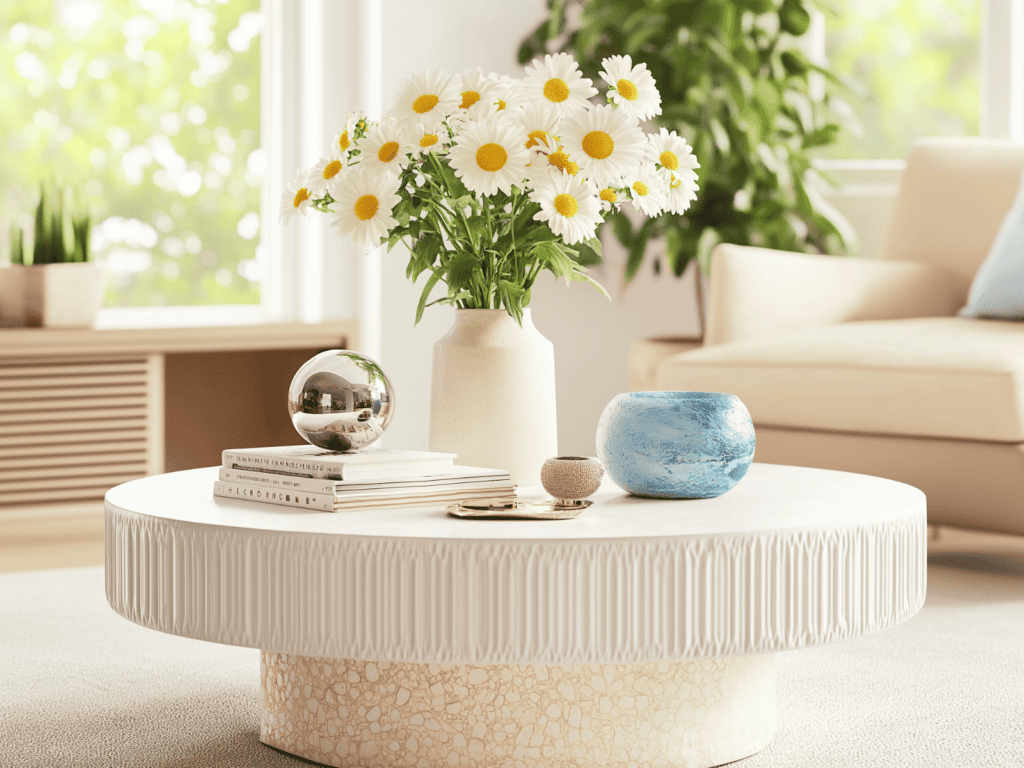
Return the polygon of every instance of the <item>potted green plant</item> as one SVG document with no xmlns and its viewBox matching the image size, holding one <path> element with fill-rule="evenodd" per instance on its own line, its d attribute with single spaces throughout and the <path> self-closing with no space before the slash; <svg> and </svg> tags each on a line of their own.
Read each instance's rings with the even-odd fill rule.
<svg viewBox="0 0 1024 768">
<path fill-rule="evenodd" d="M 87 327 L 92 324 L 102 301 L 102 273 L 98 265 L 89 260 L 90 216 L 80 210 L 70 187 L 43 184 L 35 214 L 31 248 L 27 247 L 24 228 L 16 224 L 11 229 L 10 263 L 0 274 L 0 323 L 9 326 Z"/>
<path fill-rule="evenodd" d="M 523 42 L 518 55 L 522 64 L 545 52 L 564 51 L 575 56 L 585 77 L 596 77 L 606 56 L 627 55 L 645 63 L 661 89 L 663 108 L 651 121 L 647 130 L 671 129 L 692 143 L 699 166 L 700 195 L 683 215 L 671 211 L 636 222 L 620 211 L 609 219 L 612 231 L 628 252 L 624 280 L 632 280 L 650 252 L 656 272 L 665 269 L 680 277 L 694 258 L 707 273 L 711 253 L 719 242 L 760 246 L 790 251 L 843 254 L 853 233 L 841 215 L 822 197 L 820 175 L 811 162 L 816 151 L 837 141 L 847 119 L 839 108 L 835 89 L 849 85 L 839 74 L 811 60 L 804 52 L 811 23 L 811 0 L 724 0 L 645 2 L 634 0 L 548 0 L 550 14 Z M 654 239 L 663 240 L 663 250 L 647 248 Z"/>
</svg>

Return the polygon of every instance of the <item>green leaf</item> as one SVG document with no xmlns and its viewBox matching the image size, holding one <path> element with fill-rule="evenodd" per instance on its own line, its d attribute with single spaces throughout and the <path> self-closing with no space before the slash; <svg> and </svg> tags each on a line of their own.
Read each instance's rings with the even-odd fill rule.
<svg viewBox="0 0 1024 768">
<path fill-rule="evenodd" d="M 611 298 L 606 289 L 599 283 L 587 274 L 582 272 L 576 272 L 571 277 L 572 281 L 588 283 L 594 287 L 604 296 L 610 300 Z"/>
<path fill-rule="evenodd" d="M 625 280 L 627 284 L 633 280 L 637 274 L 645 256 L 648 238 L 645 228 L 641 227 L 638 234 L 628 248 L 628 256 L 625 271 Z"/>
<path fill-rule="evenodd" d="M 620 210 L 612 215 L 608 220 L 612 227 L 615 236 L 619 243 L 628 248 L 632 240 L 632 225 L 625 213 Z"/>
<path fill-rule="evenodd" d="M 415 243 L 408 266 L 406 276 L 415 282 L 418 277 L 423 271 L 432 268 L 443 245 L 442 239 L 436 233 L 430 232 L 423 236 Z"/>
<path fill-rule="evenodd" d="M 600 238 L 594 237 L 580 243 L 578 247 L 579 254 L 576 260 L 579 264 L 585 267 L 594 266 L 602 262 L 602 248 Z"/>
<path fill-rule="evenodd" d="M 415 324 L 419 323 L 422 317 L 427 301 L 432 290 L 439 281 L 441 277 L 436 273 L 432 273 L 428 279 L 422 292 L 418 304 L 415 319 Z"/>
<path fill-rule="evenodd" d="M 476 255 L 468 252 L 459 252 L 447 263 L 447 275 L 446 279 L 450 292 L 456 292 L 469 287 L 475 276 L 480 274 L 480 261 Z"/>
<path fill-rule="evenodd" d="M 809 30 L 811 20 L 809 12 L 804 8 L 801 0 L 784 0 L 779 12 L 780 25 L 783 31 L 795 36 L 801 36 Z"/>
<path fill-rule="evenodd" d="M 697 255 L 698 263 L 702 272 L 707 277 L 710 273 L 710 260 L 713 250 L 721 241 L 718 232 L 711 228 L 706 228 L 698 240 L 697 249 Z"/>
<path fill-rule="evenodd" d="M 564 277 L 567 285 L 574 271 L 574 263 L 558 243 L 552 242 L 550 243 L 542 243 L 537 246 L 534 252 L 539 259 L 544 263 L 547 269 L 557 277 Z"/>
</svg>

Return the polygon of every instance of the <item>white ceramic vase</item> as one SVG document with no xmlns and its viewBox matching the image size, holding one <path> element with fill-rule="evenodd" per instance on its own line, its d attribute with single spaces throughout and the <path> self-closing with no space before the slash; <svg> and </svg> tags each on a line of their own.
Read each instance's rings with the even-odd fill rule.
<svg viewBox="0 0 1024 768">
<path fill-rule="evenodd" d="M 525 310 L 521 327 L 504 309 L 458 309 L 452 329 L 435 344 L 433 352 L 429 445 L 431 450 L 456 453 L 458 464 L 509 470 L 514 483 L 520 486 L 539 484 L 541 468 L 545 460 L 558 454 L 553 345 L 534 326 L 529 309 Z"/>
</svg>

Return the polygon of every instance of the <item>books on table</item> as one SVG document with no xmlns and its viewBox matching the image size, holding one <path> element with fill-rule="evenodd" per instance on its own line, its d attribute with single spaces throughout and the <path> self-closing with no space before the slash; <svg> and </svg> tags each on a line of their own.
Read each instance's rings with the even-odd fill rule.
<svg viewBox="0 0 1024 768">
<path fill-rule="evenodd" d="M 486 498 L 509 502 L 515 500 L 515 489 L 507 471 L 455 465 L 455 454 L 421 451 L 369 449 L 347 453 L 333 452 L 313 446 L 287 446 L 283 447 L 226 450 L 213 493 L 220 497 L 325 511 L 340 511 L 365 507 L 392 507 L 422 504 L 449 504 Z"/>
</svg>

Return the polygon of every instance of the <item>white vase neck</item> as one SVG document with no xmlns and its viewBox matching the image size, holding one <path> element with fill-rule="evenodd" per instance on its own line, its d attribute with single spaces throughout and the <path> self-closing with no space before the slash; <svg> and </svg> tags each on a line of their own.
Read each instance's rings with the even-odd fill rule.
<svg viewBox="0 0 1024 768">
<path fill-rule="evenodd" d="M 503 326 L 518 326 L 515 318 L 511 317 L 505 309 L 456 309 L 456 316 L 455 325 L 459 328 L 491 328 Z M 523 309 L 522 328 L 534 328 L 530 308 Z"/>
</svg>

